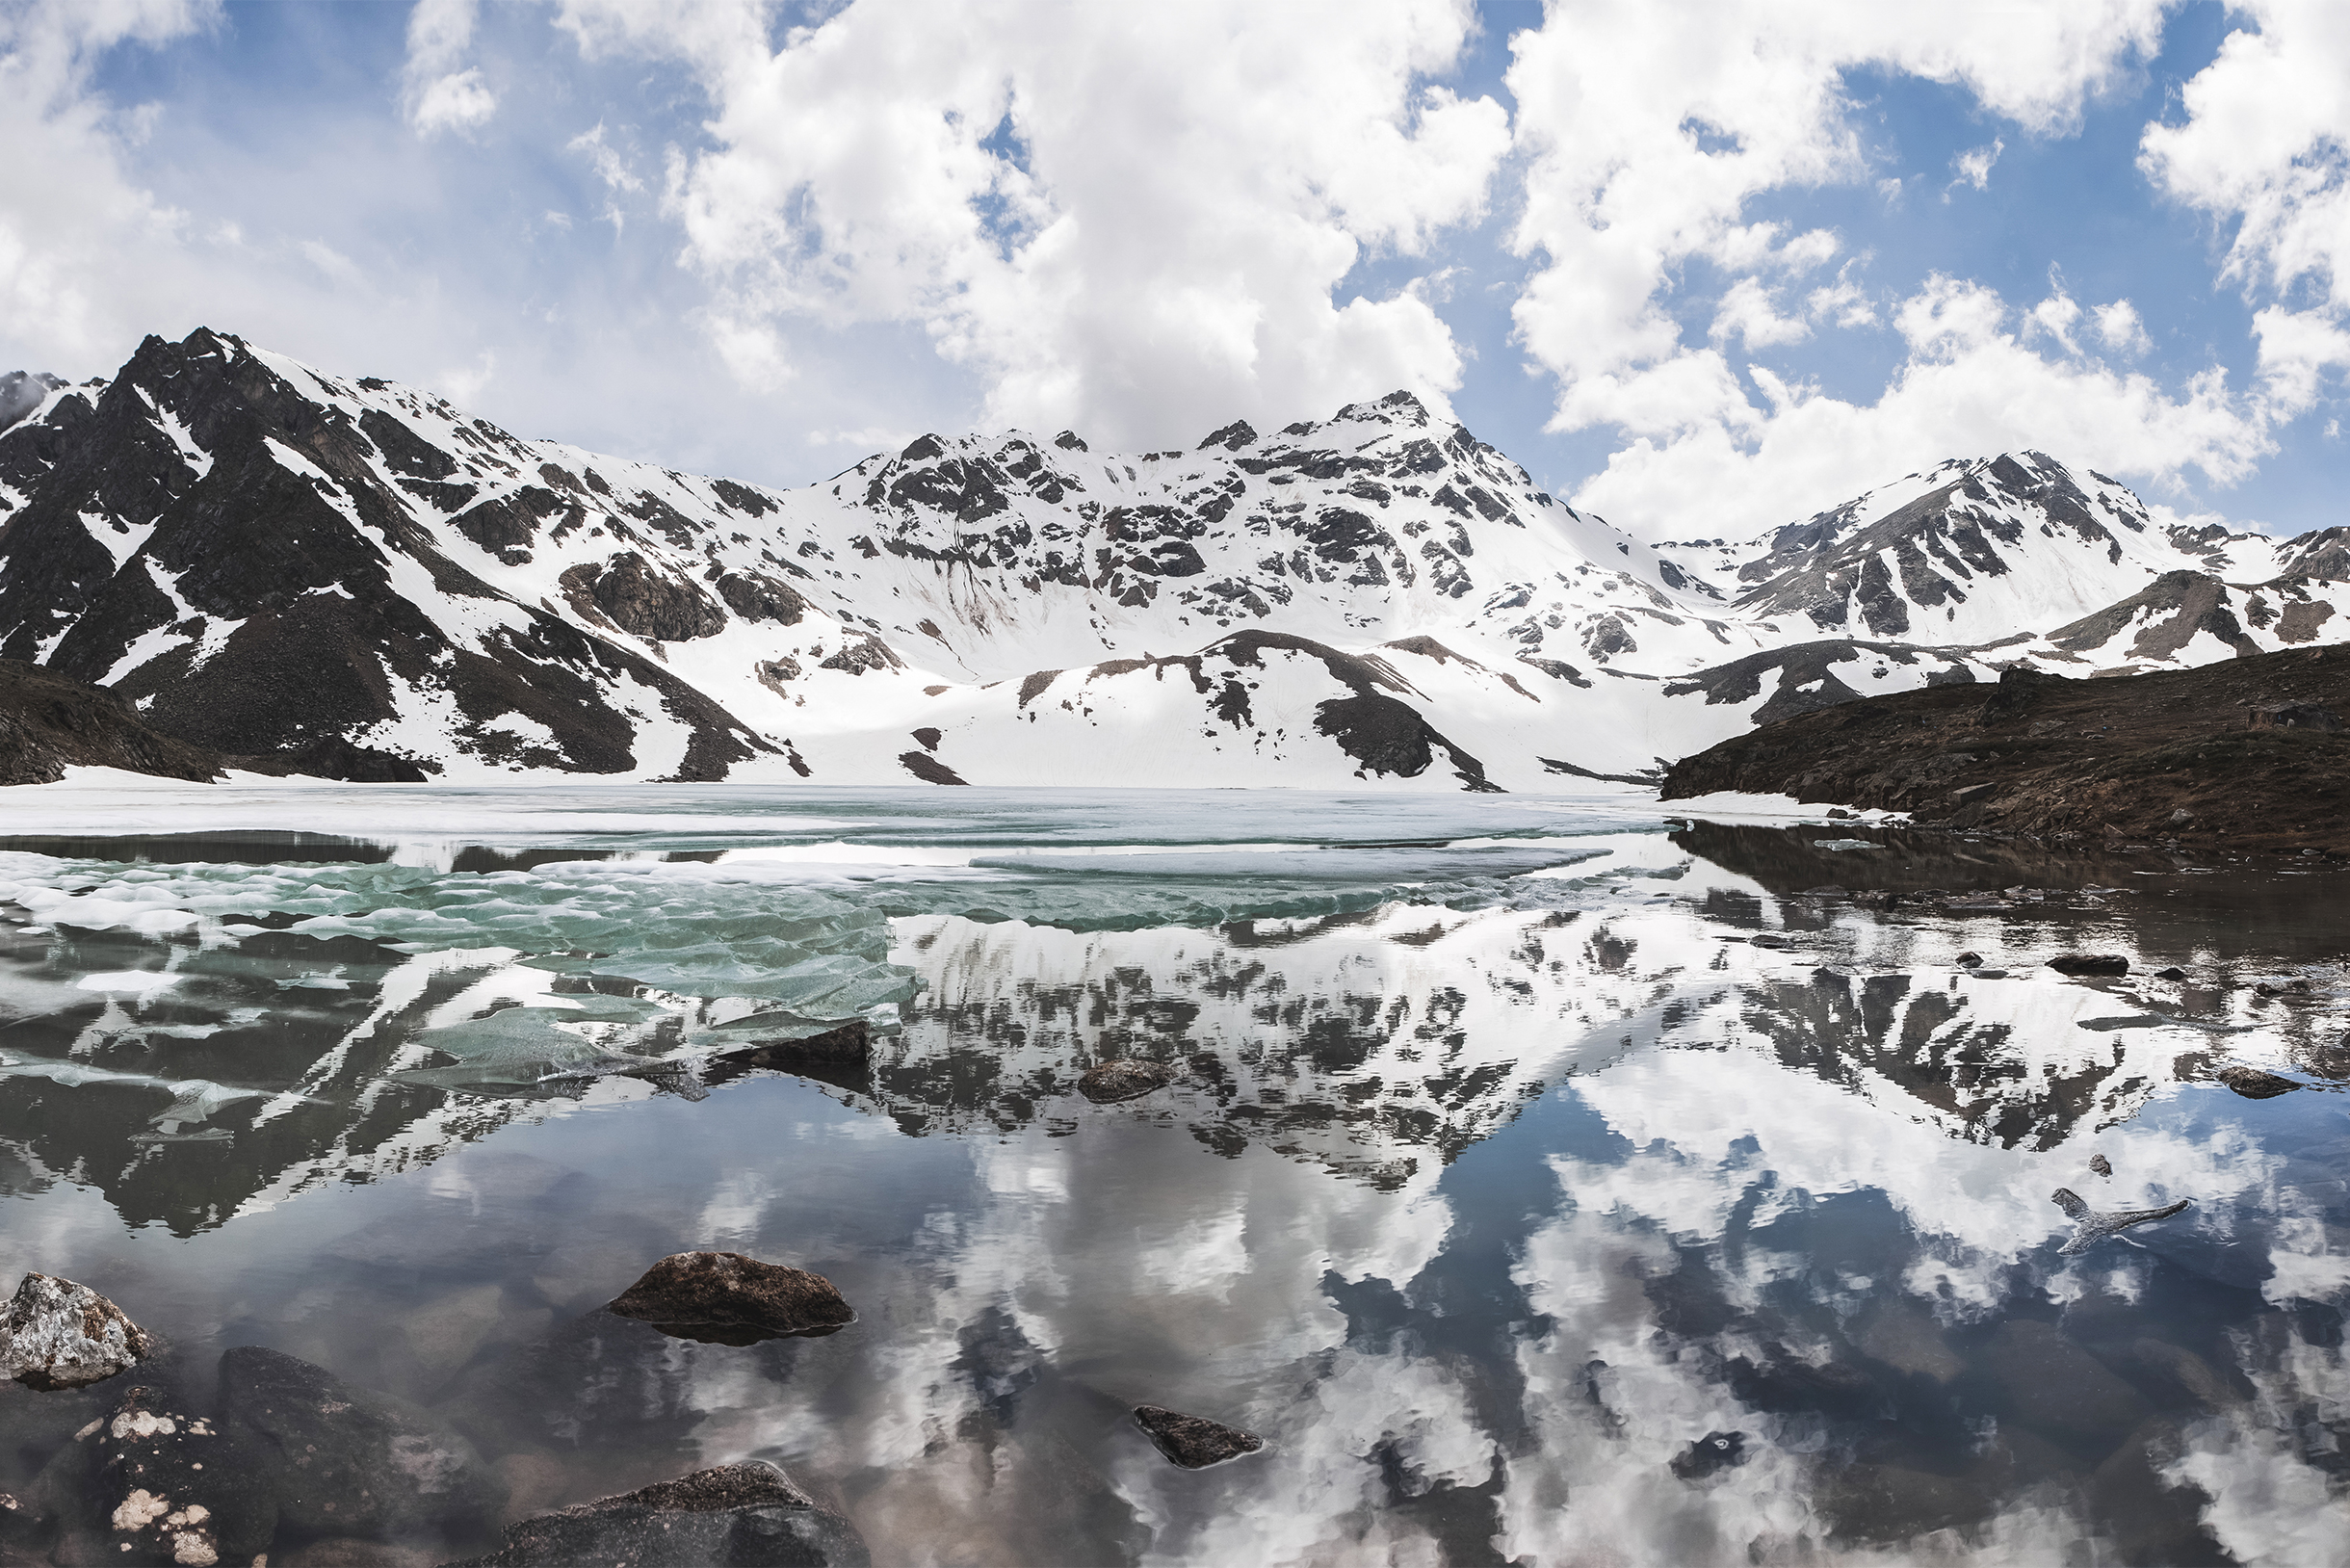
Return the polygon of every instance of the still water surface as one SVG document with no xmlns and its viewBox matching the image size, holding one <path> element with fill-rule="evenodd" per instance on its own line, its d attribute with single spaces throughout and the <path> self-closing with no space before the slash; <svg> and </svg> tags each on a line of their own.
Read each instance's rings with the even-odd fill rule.
<svg viewBox="0 0 2350 1568">
<path fill-rule="evenodd" d="M 425 1408 L 469 1440 L 518 1517 L 744 1456 L 771 1458 L 846 1511 L 887 1563 L 1720 1563 L 1884 1560 L 2340 1563 L 2349 1538 L 2350 1098 L 2343 873 L 2317 862 L 2188 864 L 2155 852 L 2054 854 L 1845 823 L 1781 828 L 1674 822 L 1634 799 L 673 789 L 474 792 L 356 789 L 20 795 L 0 830 L 0 1290 L 30 1267 L 91 1283 L 166 1339 L 192 1405 L 224 1347 L 266 1345 Z M 684 1342 L 595 1311 L 663 1254 L 707 1246 L 822 1271 L 860 1314 L 838 1335 L 741 1346 Z M 42 1395 L 0 1386 L 0 1491 L 22 1489 L 114 1392 Z M 1196 1474 L 1168 1466 L 1128 1419 L 1137 1402 L 1209 1415 L 1265 1435 L 1265 1452 Z M 875 1028 L 871 1063 L 806 1078 L 721 1058 L 854 1017 Z M 1175 1086 L 1109 1107 L 1075 1092 L 1085 1067 L 1120 1056 L 1185 1063 Z M 2101 1211 L 2192 1205 L 2069 1254 L 2060 1186 Z M 487 1549 L 494 1519 L 401 1545 L 423 1561 Z M 2071 950 L 2127 954 L 2129 977 L 2067 980 L 2043 962 Z M 2213 1080 L 2226 1065 L 2260 1067 L 2302 1086 L 2254 1101 Z"/>
</svg>

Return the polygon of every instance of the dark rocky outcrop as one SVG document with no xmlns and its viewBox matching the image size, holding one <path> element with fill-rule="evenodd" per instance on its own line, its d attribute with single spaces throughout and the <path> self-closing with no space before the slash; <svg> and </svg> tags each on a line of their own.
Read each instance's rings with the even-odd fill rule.
<svg viewBox="0 0 2350 1568">
<path fill-rule="evenodd" d="M 1136 1406 L 1135 1421 L 1168 1460 L 1186 1469 L 1200 1469 L 1259 1451 L 1264 1448 L 1264 1439 L 1244 1430 L 1202 1417 L 1176 1412 L 1153 1405 Z"/>
<path fill-rule="evenodd" d="M 2046 966 L 2067 976 L 2123 976 L 2129 972 L 2130 966 L 2127 957 L 2119 954 L 2068 954 L 2050 958 Z"/>
<path fill-rule="evenodd" d="M 775 749 L 658 662 L 490 585 L 471 550 L 446 551 L 419 507 L 456 516 L 456 533 L 509 564 L 585 517 L 580 483 L 552 463 L 539 465 L 542 480 L 471 508 L 478 479 L 529 449 L 483 420 L 455 425 L 457 444 L 437 446 L 381 407 L 353 415 L 238 339 L 200 327 L 178 344 L 149 336 L 110 382 L 60 392 L 39 419 L 0 431 L 0 483 L 20 498 L 0 525 L 0 655 L 116 691 L 153 733 L 221 756 L 273 759 L 325 745 L 294 769 L 364 779 L 421 778 L 428 771 L 368 750 L 361 739 L 429 691 L 445 696 L 450 748 L 508 765 L 588 772 L 630 771 L 645 694 L 691 733 L 679 778 L 722 778 L 731 763 Z M 693 585 L 635 585 L 624 568 L 580 586 L 598 628 L 614 625 L 595 590 L 626 615 L 671 633 L 725 621 L 719 607 Z M 452 635 L 422 597 L 495 605 L 478 636 Z M 179 757 L 145 769 L 178 777 L 204 761 Z"/>
<path fill-rule="evenodd" d="M 855 1315 L 837 1290 L 822 1275 L 729 1252 L 703 1251 L 675 1254 L 660 1261 L 609 1305 L 617 1316 L 645 1321 L 685 1338 L 710 1338 L 692 1330 L 745 1330 L 757 1337 L 828 1334 L 854 1321 Z"/>
<path fill-rule="evenodd" d="M 967 786 L 968 782 L 943 762 L 924 751 L 910 750 L 900 754 L 899 761 L 908 773 L 924 782 L 943 786 Z"/>
<path fill-rule="evenodd" d="M 115 689 L 94 686 L 21 661 L 0 659 L 0 785 L 50 783 L 62 779 L 67 767 L 100 767 L 196 782 L 216 780 L 231 769 L 275 775 L 295 774 L 353 782 L 421 782 L 431 775 L 414 759 L 378 748 L 357 745 L 337 735 L 323 736 L 286 750 L 254 755 L 219 751 L 150 728 L 137 707 Z"/>
<path fill-rule="evenodd" d="M 624 552 L 606 562 L 573 566 L 563 573 L 560 583 L 584 616 L 592 610 L 611 624 L 633 635 L 655 640 L 690 640 L 715 635 L 726 626 L 725 613 L 693 586 L 662 573 L 635 552 Z"/>
<path fill-rule="evenodd" d="M 671 1480 L 537 1516 L 508 1527 L 503 1550 L 450 1568 L 574 1568 L 587 1564 L 614 1564 L 629 1568 L 867 1568 L 872 1559 L 853 1524 L 821 1505 L 777 1467 L 760 1460 L 709 1468 Z"/>
<path fill-rule="evenodd" d="M 2253 723 L 2248 713 L 2314 707 L 2339 712 L 2350 699 L 2350 647 L 2327 646 L 2241 658 L 2194 669 L 2078 681 L 2011 668 L 1995 687 L 1939 687 L 1857 701 L 1766 725 L 1672 765 L 1660 793 L 1668 800 L 1726 790 L 1792 795 L 1801 800 L 1909 811 L 1921 823 L 2039 835 L 2073 834 L 2141 840 L 2219 838 L 2247 847 L 2285 845 L 2350 849 L 2350 738 L 2312 724 Z"/>
<path fill-rule="evenodd" d="M 219 776 L 228 764 L 219 752 L 157 732 L 146 725 L 129 701 L 118 693 L 16 660 L 0 658 L 0 785 L 50 783 L 63 778 L 67 766 L 105 767 L 160 776 L 206 782 Z"/>
</svg>

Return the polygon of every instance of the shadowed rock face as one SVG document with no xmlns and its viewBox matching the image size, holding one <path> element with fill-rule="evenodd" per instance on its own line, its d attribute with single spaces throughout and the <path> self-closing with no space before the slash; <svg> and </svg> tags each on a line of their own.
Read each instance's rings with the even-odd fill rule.
<svg viewBox="0 0 2350 1568">
<path fill-rule="evenodd" d="M 295 773 L 354 782 L 422 782 L 431 775 L 411 759 L 328 735 L 284 752 L 258 756 L 225 753 L 180 740 L 150 727 L 133 705 L 118 693 L 14 660 L 0 660 L 0 785 L 51 783 L 64 777 L 66 767 L 100 767 L 197 782 L 213 781 L 230 768 L 274 774 Z"/>
<path fill-rule="evenodd" d="M 160 736 L 231 755 L 264 755 L 332 742 L 367 746 L 367 732 L 401 721 L 403 693 L 437 691 L 452 746 L 496 761 L 588 773 L 632 770 L 637 718 L 625 710 L 647 696 L 692 731 L 684 774 L 715 779 L 732 763 L 771 748 L 708 697 L 648 659 L 495 587 L 449 554 L 468 540 L 510 566 L 584 514 L 589 490 L 561 470 L 453 519 L 456 539 L 440 537 L 421 519 L 464 506 L 478 485 L 458 483 L 457 459 L 379 407 L 357 418 L 238 339 L 200 329 L 176 345 L 152 336 L 104 387 L 73 390 L 39 419 L 0 433 L 0 483 L 22 498 L 0 530 L 0 654 L 116 690 Z M 708 635 L 726 615 L 699 588 L 628 569 L 626 551 L 582 589 L 607 626 L 616 614 L 671 637 Z M 462 426 L 460 448 L 477 465 L 495 456 L 510 476 L 528 450 L 487 425 Z M 427 599 L 483 629 L 452 634 Z"/>
<path fill-rule="evenodd" d="M 836 1289 L 821 1275 L 730 1252 L 679 1253 L 659 1262 L 610 1305 L 614 1313 L 665 1327 L 741 1327 L 770 1335 L 828 1333 L 854 1321 L 854 1314 Z"/>
<path fill-rule="evenodd" d="M 1668 800 L 1730 789 L 1914 812 L 1919 822 L 1992 830 L 2192 840 L 2223 836 L 2232 844 L 2350 848 L 2350 739 L 2314 725 L 2255 725 L 2247 712 L 2263 708 L 2339 707 L 2350 700 L 2350 649 L 2324 647 L 2261 655 L 2188 670 L 2077 681 L 2010 669 L 1996 687 L 1935 687 L 1851 703 L 1770 724 L 1673 764 L 1661 792 Z"/>
</svg>

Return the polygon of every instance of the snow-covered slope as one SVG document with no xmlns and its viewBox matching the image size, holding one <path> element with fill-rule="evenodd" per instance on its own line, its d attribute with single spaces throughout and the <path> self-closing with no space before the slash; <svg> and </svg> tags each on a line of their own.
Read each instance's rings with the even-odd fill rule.
<svg viewBox="0 0 2350 1568">
<path fill-rule="evenodd" d="M 77 386 L 18 375 L 0 386 L 0 653 L 123 691 L 155 728 L 228 752 L 297 752 L 312 771 L 357 777 L 504 778 L 551 771 L 701 779 L 760 774 L 835 782 L 1136 783 L 1527 789 L 1564 775 L 1634 776 L 1760 721 L 1869 693 L 1988 676 L 2019 658 L 2072 671 L 2194 662 L 2333 635 L 2350 556 L 2340 540 L 2161 531 L 2127 488 L 2032 453 L 1945 464 L 1755 540 L 1650 547 L 1541 491 L 1519 466 L 1402 393 L 1269 434 L 1229 425 L 1188 451 L 1096 455 L 1078 434 L 927 437 L 788 493 L 517 438 L 430 395 L 376 379 L 346 380 L 203 329 L 177 345 L 150 337 L 113 380 Z"/>
</svg>

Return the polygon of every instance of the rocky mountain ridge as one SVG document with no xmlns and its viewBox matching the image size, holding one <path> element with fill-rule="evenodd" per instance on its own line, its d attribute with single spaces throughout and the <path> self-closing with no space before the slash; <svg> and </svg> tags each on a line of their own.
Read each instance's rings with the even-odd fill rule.
<svg viewBox="0 0 2350 1568">
<path fill-rule="evenodd" d="M 1760 722 L 1881 692 L 1992 679 L 2009 665 L 2089 673 L 2186 666 L 2335 637 L 2350 563 L 2339 529 L 2292 540 L 2162 526 L 2124 485 L 2029 452 L 1943 464 L 1753 540 L 1649 545 L 1544 493 L 1516 463 L 1402 392 L 1269 433 L 1233 423 L 1186 451 L 1096 455 L 1079 433 L 927 436 L 789 492 L 518 438 L 429 394 L 375 379 L 346 379 L 202 328 L 176 344 L 150 337 L 112 379 L 76 386 L 23 373 L 0 379 L 0 654 L 116 692 L 154 732 L 227 755 L 305 753 L 359 776 L 480 780 L 566 774 L 630 778 L 1537 789 L 1590 779 L 1632 779 Z"/>
</svg>

